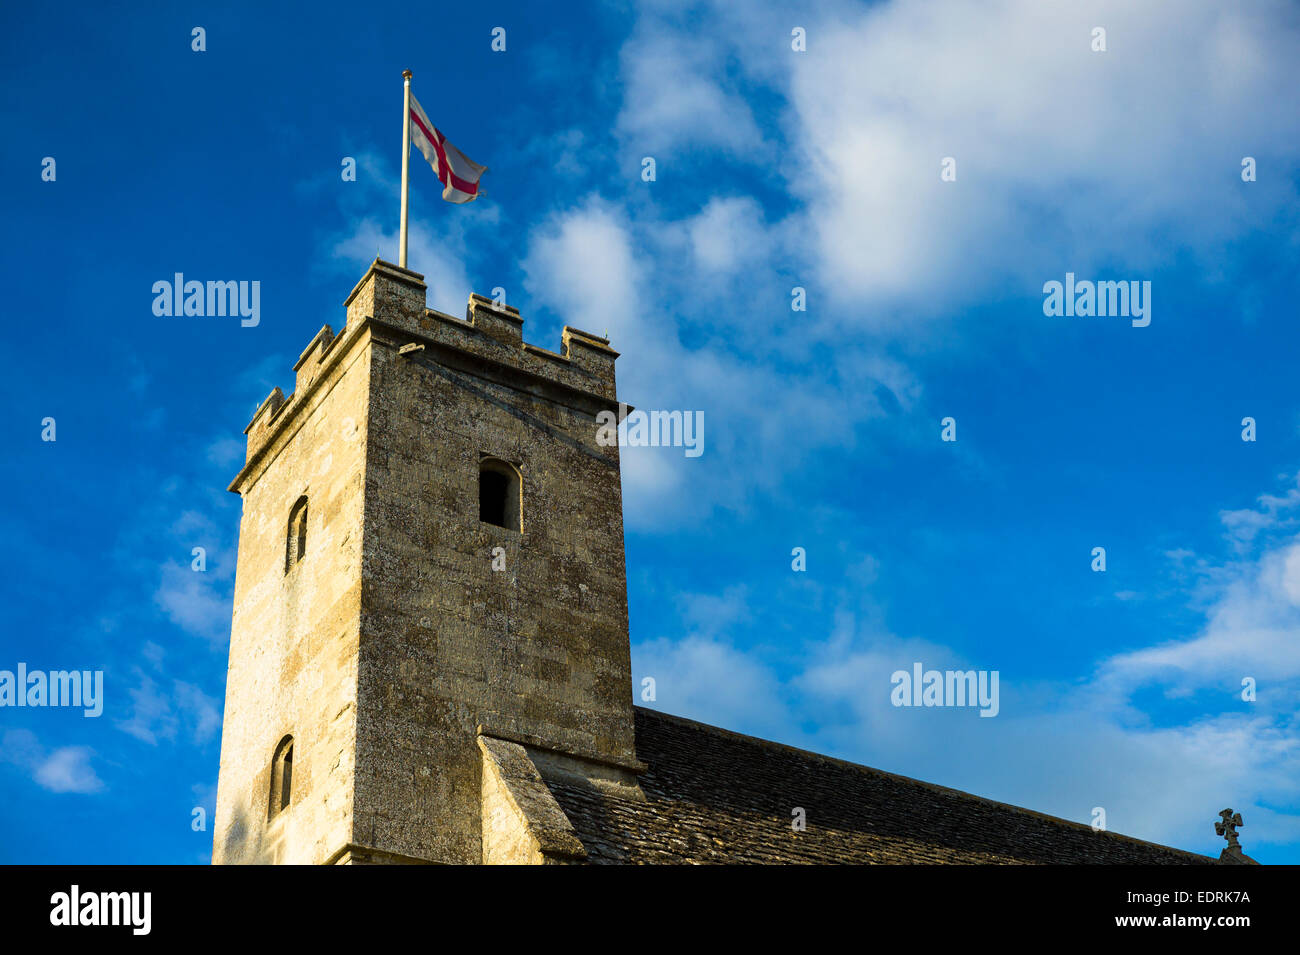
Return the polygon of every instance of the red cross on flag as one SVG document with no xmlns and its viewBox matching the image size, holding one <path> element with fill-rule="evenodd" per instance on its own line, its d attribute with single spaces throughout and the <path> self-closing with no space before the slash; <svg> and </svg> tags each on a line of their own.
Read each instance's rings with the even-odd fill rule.
<svg viewBox="0 0 1300 955">
<path fill-rule="evenodd" d="M 434 126 L 412 93 L 410 97 L 410 130 L 411 140 L 431 166 L 444 188 L 443 199 L 455 203 L 464 203 L 477 198 L 480 178 L 488 168 L 471 160 L 445 138 L 441 132 Z"/>
</svg>

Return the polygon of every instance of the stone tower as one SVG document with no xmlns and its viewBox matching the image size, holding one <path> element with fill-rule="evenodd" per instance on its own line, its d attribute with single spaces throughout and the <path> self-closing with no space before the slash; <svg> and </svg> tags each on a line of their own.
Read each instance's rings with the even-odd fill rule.
<svg viewBox="0 0 1300 955">
<path fill-rule="evenodd" d="M 509 854 L 494 842 L 492 817 L 512 753 L 525 746 L 534 765 L 637 791 L 618 447 L 597 442 L 597 413 L 617 410 L 613 351 L 606 340 L 565 327 L 562 354 L 523 343 L 519 311 L 473 294 L 465 321 L 427 309 L 422 275 L 376 260 L 346 301 L 346 325 L 337 337 L 326 324 L 296 362 L 296 389 L 287 400 L 276 388 L 248 425 L 247 461 L 230 486 L 243 501 L 214 838 L 214 863 L 477 862 Z"/>
</svg>

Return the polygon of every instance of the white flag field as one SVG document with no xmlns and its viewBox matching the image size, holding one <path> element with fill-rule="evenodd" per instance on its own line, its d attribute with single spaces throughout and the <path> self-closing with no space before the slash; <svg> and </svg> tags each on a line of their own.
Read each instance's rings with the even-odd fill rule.
<svg viewBox="0 0 1300 955">
<path fill-rule="evenodd" d="M 431 166 L 444 187 L 442 195 L 445 200 L 455 203 L 465 203 L 477 198 L 479 193 L 479 179 L 488 168 L 471 160 L 445 138 L 433 124 L 412 93 L 410 97 L 411 140 Z"/>
</svg>

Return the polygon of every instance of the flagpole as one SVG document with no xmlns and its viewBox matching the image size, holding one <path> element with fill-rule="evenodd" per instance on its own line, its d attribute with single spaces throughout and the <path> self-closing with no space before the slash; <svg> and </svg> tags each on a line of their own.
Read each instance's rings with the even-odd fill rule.
<svg viewBox="0 0 1300 955">
<path fill-rule="evenodd" d="M 408 230 L 409 170 L 409 158 L 411 145 L 410 124 L 410 88 L 412 73 L 409 69 L 403 71 L 404 83 L 404 106 L 401 187 L 401 203 L 399 241 L 399 259 L 398 264 L 402 269 L 407 267 Z"/>
</svg>

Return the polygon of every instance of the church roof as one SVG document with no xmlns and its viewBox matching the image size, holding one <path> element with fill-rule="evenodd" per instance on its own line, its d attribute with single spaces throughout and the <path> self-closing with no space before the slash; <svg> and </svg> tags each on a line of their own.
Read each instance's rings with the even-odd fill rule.
<svg viewBox="0 0 1300 955">
<path fill-rule="evenodd" d="M 638 707 L 635 714 L 637 757 L 649 767 L 640 779 L 644 802 L 555 777 L 545 783 L 568 818 L 591 863 L 913 863 L 1214 864 L 1213 858 L 1150 843 L 964 793 Z M 798 806 L 806 811 L 806 831 L 792 830 L 792 811 Z"/>
</svg>

